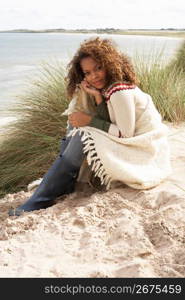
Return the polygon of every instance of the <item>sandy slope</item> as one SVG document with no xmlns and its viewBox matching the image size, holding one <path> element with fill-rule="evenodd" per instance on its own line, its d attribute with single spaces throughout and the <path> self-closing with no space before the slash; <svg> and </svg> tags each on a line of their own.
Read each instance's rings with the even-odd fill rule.
<svg viewBox="0 0 185 300">
<path fill-rule="evenodd" d="M 14 207 L 23 202 L 32 193 L 22 191 L 16 194 L 8 194 L 5 198 L 0 200 L 0 277 L 185 277 L 185 153 L 184 149 L 185 137 L 185 123 L 178 126 L 171 126 L 169 137 L 171 148 L 171 157 L 173 169 L 173 174 L 158 187 L 145 191 L 135 190 L 123 185 L 118 186 L 107 192 L 97 191 L 84 185 L 79 185 L 75 193 L 58 200 L 57 204 L 45 210 L 27 213 L 20 217 L 8 217 L 7 212 L 10 206 Z"/>
</svg>

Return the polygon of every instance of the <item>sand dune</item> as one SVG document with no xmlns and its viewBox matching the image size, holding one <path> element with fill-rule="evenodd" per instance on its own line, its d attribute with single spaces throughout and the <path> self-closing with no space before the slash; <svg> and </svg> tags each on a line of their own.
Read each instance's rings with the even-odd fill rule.
<svg viewBox="0 0 185 300">
<path fill-rule="evenodd" d="M 170 126 L 169 140 L 171 147 L 171 158 L 173 169 L 172 175 L 164 182 L 152 189 L 143 191 L 130 188 L 121 184 L 116 186 L 109 191 L 99 191 L 79 183 L 75 193 L 59 199 L 55 205 L 45 210 L 27 213 L 19 217 L 8 217 L 7 211 L 11 206 L 16 207 L 31 195 L 32 191 L 21 192 L 14 194 L 7 194 L 5 198 L 0 200 L 0 245 L 1 249 L 0 258 L 0 277 L 161 277 L 185 277 L 185 153 L 184 149 L 185 133 L 185 123 L 177 126 Z"/>
</svg>

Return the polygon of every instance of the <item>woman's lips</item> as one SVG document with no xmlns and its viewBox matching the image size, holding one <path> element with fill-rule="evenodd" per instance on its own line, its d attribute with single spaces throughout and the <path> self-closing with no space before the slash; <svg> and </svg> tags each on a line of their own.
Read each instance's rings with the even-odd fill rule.
<svg viewBox="0 0 185 300">
<path fill-rule="evenodd" d="M 100 81 L 97 81 L 93 84 L 97 85 L 102 84 L 102 80 L 98 80 Z"/>
</svg>

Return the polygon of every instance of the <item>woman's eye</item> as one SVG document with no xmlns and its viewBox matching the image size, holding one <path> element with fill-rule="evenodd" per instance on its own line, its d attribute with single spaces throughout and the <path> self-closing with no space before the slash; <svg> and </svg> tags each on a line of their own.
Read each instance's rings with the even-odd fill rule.
<svg viewBox="0 0 185 300">
<path fill-rule="evenodd" d="M 98 65 L 97 70 L 101 70 L 101 66 L 99 66 Z"/>
</svg>

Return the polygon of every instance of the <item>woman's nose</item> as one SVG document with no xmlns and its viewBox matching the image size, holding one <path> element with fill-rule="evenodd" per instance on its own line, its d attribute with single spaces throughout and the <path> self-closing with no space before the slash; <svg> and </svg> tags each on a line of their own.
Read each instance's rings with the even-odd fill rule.
<svg viewBox="0 0 185 300">
<path fill-rule="evenodd" d="M 92 72 L 92 79 L 95 79 L 97 75 L 96 72 Z"/>
</svg>

